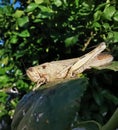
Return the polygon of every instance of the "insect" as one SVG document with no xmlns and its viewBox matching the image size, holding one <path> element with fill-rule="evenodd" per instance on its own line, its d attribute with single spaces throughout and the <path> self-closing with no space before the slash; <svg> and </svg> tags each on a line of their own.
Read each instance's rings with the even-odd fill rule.
<svg viewBox="0 0 118 130">
<path fill-rule="evenodd" d="M 37 83 L 38 88 L 42 84 L 55 81 L 60 79 L 64 79 L 68 78 L 77 77 L 78 74 L 83 72 L 84 70 L 89 69 L 93 67 L 96 67 L 104 65 L 109 63 L 113 60 L 113 56 L 107 53 L 101 53 L 106 47 L 106 46 L 105 42 L 102 42 L 94 49 L 90 52 L 80 57 L 71 59 L 55 61 L 44 63 L 40 65 L 28 68 L 26 71 L 27 76 L 34 82 Z"/>
</svg>

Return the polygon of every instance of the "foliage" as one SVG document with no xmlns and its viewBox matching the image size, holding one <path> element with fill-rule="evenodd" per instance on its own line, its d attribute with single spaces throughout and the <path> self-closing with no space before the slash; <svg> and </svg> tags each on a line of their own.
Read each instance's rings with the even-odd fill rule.
<svg viewBox="0 0 118 130">
<path fill-rule="evenodd" d="M 77 112 L 80 105 L 81 97 L 83 96 L 84 92 L 87 88 L 88 81 L 87 78 L 80 78 L 82 79 L 77 79 L 54 85 L 55 86 L 51 85 L 50 86 L 48 89 L 41 91 L 39 90 L 35 92 L 32 92 L 28 94 L 21 100 L 16 109 L 15 115 L 12 124 L 12 129 L 15 130 L 20 130 L 24 128 L 31 130 L 39 130 L 37 129 L 46 130 L 63 130 L 70 129 L 71 121 L 73 120 L 76 113 Z M 25 117 L 24 115 L 25 113 Z"/>
<path fill-rule="evenodd" d="M 85 51 L 88 51 L 87 48 L 97 44 L 102 41 L 106 41 L 108 46 L 107 50 L 111 52 L 114 56 L 116 61 L 118 58 L 118 45 L 117 47 L 118 39 L 118 1 L 116 0 L 109 1 L 109 0 L 104 1 L 90 0 L 77 0 L 73 1 L 65 0 L 30 0 L 24 1 L 20 0 L 21 4 L 21 7 L 15 9 L 13 8 L 16 1 L 11 5 L 0 7 L 0 41 L 3 41 L 4 43 L 0 45 L 0 89 L 4 91 L 5 90 L 11 87 L 17 87 L 21 93 L 25 91 L 27 92 L 32 89 L 33 85 L 25 75 L 25 71 L 28 67 L 36 65 L 47 61 L 63 59 L 77 57 L 85 53 Z M 80 120 L 94 119 L 100 122 L 104 123 L 110 117 L 114 110 L 118 102 L 116 90 L 117 85 L 117 72 L 110 71 L 108 72 L 102 70 L 100 71 L 95 71 L 92 78 L 91 75 L 87 74 L 90 79 L 90 87 L 86 93 L 87 96 L 83 97 L 83 104 L 85 100 L 86 106 L 82 105 L 81 112 L 83 119 Z M 13 113 L 15 108 L 17 104 L 17 99 L 15 99 L 8 101 L 7 95 L 1 91 L 0 96 L 1 100 L 0 101 L 0 118 L 7 114 L 12 118 Z M 91 106 L 90 111 L 87 111 L 88 105 L 87 101 L 91 101 L 92 105 Z M 104 112 L 108 113 L 105 119 L 102 115 Z M 117 62 L 114 64 L 117 69 Z M 111 70 L 116 70 L 113 66 Z M 100 109 L 97 109 L 99 105 Z M 97 110 L 97 116 L 95 113 Z M 88 114 L 82 114 L 86 112 Z M 91 113 L 94 111 L 94 114 Z M 109 109 L 109 105 L 111 106 Z"/>
<path fill-rule="evenodd" d="M 86 78 L 80 78 L 78 79 L 72 80 L 56 84 L 51 84 L 44 87 L 47 89 L 37 90 L 37 91 L 26 94 L 19 103 L 16 109 L 14 117 L 12 123 L 12 130 L 20 130 L 24 128 L 26 129 L 33 130 L 40 130 L 38 129 L 45 130 L 56 130 L 54 129 L 68 130 L 72 129 L 73 125 L 74 127 L 76 126 L 72 124 L 76 124 L 77 127 L 73 129 L 79 130 L 81 129 L 92 130 L 90 129 L 97 130 L 115 130 L 118 126 L 117 122 L 118 118 L 118 107 L 116 110 L 113 115 L 107 123 L 102 127 L 102 125 L 96 121 L 84 121 L 80 122 L 81 118 L 86 116 L 80 116 L 79 114 L 79 123 L 77 117 L 78 117 L 77 112 L 78 114 L 82 113 L 78 111 L 81 107 L 82 106 L 83 107 L 81 100 L 84 96 L 86 89 L 87 91 L 88 83 L 88 79 Z M 101 105 L 103 103 L 100 103 L 99 98 L 100 98 L 96 93 L 95 98 L 96 102 Z M 104 94 L 108 94 L 107 92 L 102 92 L 101 97 L 101 98 L 104 98 Z M 102 114 L 103 113 L 104 113 L 103 109 L 99 108 Z M 113 96 L 109 94 L 109 95 L 106 95 L 106 97 Z M 114 102 L 118 104 L 118 99 Z M 100 119 L 97 116 L 96 120 Z M 87 117 L 89 115 L 89 111 L 87 111 L 88 113 Z M 91 107 L 88 108 L 91 109 Z M 81 111 L 84 112 L 86 111 Z M 100 117 L 100 112 L 99 115 Z"/>
</svg>

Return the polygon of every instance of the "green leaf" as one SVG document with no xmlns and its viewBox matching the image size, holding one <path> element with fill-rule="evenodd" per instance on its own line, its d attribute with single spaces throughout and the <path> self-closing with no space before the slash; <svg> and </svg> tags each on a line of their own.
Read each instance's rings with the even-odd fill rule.
<svg viewBox="0 0 118 130">
<path fill-rule="evenodd" d="M 44 21 L 43 20 L 39 18 L 38 20 L 37 18 L 32 22 L 37 23 Z M 39 17 L 40 17 L 40 16 L 39 15 Z"/>
<path fill-rule="evenodd" d="M 5 107 L 1 102 L 0 109 L 0 117 L 1 117 L 8 113 L 7 109 Z M 5 102 L 6 98 L 4 101 L 4 105 L 5 104 Z M 0 95 L 1 95 L 1 94 L 0 93 Z M 0 97 L 0 99 L 1 99 L 1 98 Z"/>
<path fill-rule="evenodd" d="M 23 27 L 27 22 L 28 24 L 29 20 L 28 16 L 23 16 L 25 17 L 19 18 L 18 17 L 17 22 L 20 27 Z"/>
<path fill-rule="evenodd" d="M 17 50 L 15 54 L 14 55 L 16 59 L 16 60 L 20 58 L 20 57 L 24 57 L 23 56 L 26 52 L 26 50 L 22 50 L 22 51 Z M 17 72 L 17 71 L 16 70 L 16 72 Z"/>
<path fill-rule="evenodd" d="M 7 65 L 9 60 L 8 56 L 6 57 L 5 57 L 0 60 L 0 64 Z"/>
<path fill-rule="evenodd" d="M 5 103 L 5 101 L 8 96 L 6 93 L 4 88 L 0 89 L 0 103 Z M 0 108 L 1 110 L 1 106 Z M 1 112 L 0 111 L 0 113 L 1 113 Z"/>
<path fill-rule="evenodd" d="M 118 42 L 118 32 L 114 31 L 113 32 L 109 32 L 107 38 L 108 40 L 114 43 Z"/>
<path fill-rule="evenodd" d="M 77 8 L 79 5 L 79 0 L 75 0 L 75 4 Z"/>
<path fill-rule="evenodd" d="M 1 75 L 3 76 L 0 76 L 0 81 L 1 85 L 4 84 L 5 84 L 9 81 L 9 77 L 5 75 Z"/>
<path fill-rule="evenodd" d="M 57 7 L 61 6 L 62 5 L 62 1 L 60 0 L 55 0 L 54 2 Z"/>
<path fill-rule="evenodd" d="M 40 8 L 42 12 L 52 13 L 53 12 L 51 8 L 40 5 L 38 7 Z"/>
<path fill-rule="evenodd" d="M 112 104 L 118 105 L 118 97 L 117 97 L 111 93 L 106 90 L 104 90 L 104 92 L 103 90 L 101 94 L 109 101 L 114 103 Z"/>
<path fill-rule="evenodd" d="M 96 67 L 101 70 L 102 69 L 107 69 L 115 71 L 118 71 L 118 61 L 113 61 L 112 63 L 106 66 L 100 67 Z"/>
<path fill-rule="evenodd" d="M 113 17 L 114 21 L 118 22 L 118 11 L 116 11 Z"/>
<path fill-rule="evenodd" d="M 6 70 L 5 69 L 0 67 L 0 75 L 5 75 L 6 74 Z M 1 62 L 0 61 L 0 63 L 1 63 Z"/>
<path fill-rule="evenodd" d="M 0 75 L 2 76 L 6 75 L 7 77 L 6 72 L 12 71 L 10 70 L 13 70 L 14 67 L 12 65 L 8 65 L 8 67 L 0 67 Z M 8 61 L 9 63 L 9 58 Z M 6 60 L 6 62 L 7 62 L 7 61 Z M 7 64 L 6 63 L 6 65 L 7 65 Z M 10 80 L 10 79 L 9 78 L 9 80 Z"/>
<path fill-rule="evenodd" d="M 11 16 L 13 12 L 13 10 L 12 6 L 4 6 L 3 11 L 4 14 L 8 16 Z"/>
<path fill-rule="evenodd" d="M 30 35 L 29 31 L 27 30 L 26 30 L 22 31 L 22 32 L 18 34 L 18 36 L 23 37 L 29 37 Z"/>
<path fill-rule="evenodd" d="M 28 130 L 65 130 L 70 127 L 70 125 L 73 120 L 75 115 L 79 108 L 81 99 L 83 96 L 85 91 L 86 91 L 88 83 L 88 79 L 84 78 L 80 78 L 82 79 L 77 79 L 68 81 L 54 85 L 48 84 L 50 85 L 47 84 L 48 89 L 40 90 L 36 91 L 38 92 L 33 92 L 28 94 L 22 99 L 17 107 L 14 117 L 12 125 L 12 130 L 20 130 L 26 126 Z M 25 115 L 23 115 L 23 112 L 25 112 Z"/>
<path fill-rule="evenodd" d="M 110 30 L 111 27 L 109 23 L 103 23 L 103 28 L 104 26 L 105 30 Z"/>
<path fill-rule="evenodd" d="M 106 19 L 111 21 L 111 19 L 113 16 L 116 10 L 114 6 L 110 6 L 106 8 L 105 9 L 103 12 L 103 17 Z"/>
<path fill-rule="evenodd" d="M 15 35 L 13 35 L 10 40 L 10 43 L 15 44 L 17 43 L 18 39 L 19 38 Z"/>
<path fill-rule="evenodd" d="M 72 46 L 77 43 L 78 39 L 78 35 L 74 36 L 73 36 L 66 38 L 64 42 L 65 42 L 65 46 L 67 47 Z"/>
<path fill-rule="evenodd" d="M 44 0 L 34 0 L 36 4 L 40 4 L 44 2 Z"/>
<path fill-rule="evenodd" d="M 100 30 L 101 26 L 102 25 L 98 22 L 93 22 L 92 28 L 93 27 L 96 31 L 99 30 Z"/>
<path fill-rule="evenodd" d="M 2 60 L 2 62 L 5 66 L 6 65 L 8 64 L 9 60 L 8 56 L 6 57 Z"/>
<path fill-rule="evenodd" d="M 94 21 L 96 21 L 100 20 L 102 12 L 99 10 L 95 12 L 94 15 Z"/>
<path fill-rule="evenodd" d="M 101 128 L 101 126 L 98 122 L 94 121 L 85 121 L 81 122 L 77 125 L 79 126 L 71 130 L 100 130 Z"/>
<path fill-rule="evenodd" d="M 30 3 L 27 7 L 25 11 L 27 12 L 31 12 L 37 8 L 38 6 L 38 4 L 34 3 Z"/>
<path fill-rule="evenodd" d="M 101 10 L 103 8 L 107 5 L 106 1 L 105 3 L 99 4 L 98 5 L 95 9 L 95 11 Z"/>
<path fill-rule="evenodd" d="M 16 12 L 12 15 L 16 18 L 20 18 L 23 14 L 24 16 L 24 11 L 20 10 L 16 10 Z"/>
</svg>

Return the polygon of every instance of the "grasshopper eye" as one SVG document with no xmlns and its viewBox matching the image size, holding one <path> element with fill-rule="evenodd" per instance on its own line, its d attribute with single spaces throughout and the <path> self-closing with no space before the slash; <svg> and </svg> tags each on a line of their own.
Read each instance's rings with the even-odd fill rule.
<svg viewBox="0 0 118 130">
<path fill-rule="evenodd" d="M 42 65 L 42 67 L 44 70 L 47 66 L 46 65 Z"/>
</svg>

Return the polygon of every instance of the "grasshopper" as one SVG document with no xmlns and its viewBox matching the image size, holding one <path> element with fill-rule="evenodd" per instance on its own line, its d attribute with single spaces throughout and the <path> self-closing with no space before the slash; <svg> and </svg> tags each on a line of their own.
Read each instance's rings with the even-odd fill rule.
<svg viewBox="0 0 118 130">
<path fill-rule="evenodd" d="M 94 49 L 90 52 L 80 57 L 71 59 L 55 61 L 44 63 L 40 65 L 28 68 L 26 71 L 27 76 L 34 82 L 37 83 L 38 88 L 42 84 L 56 81 L 60 79 L 65 79 L 70 78 L 77 77 L 78 74 L 83 72 L 84 70 L 89 69 L 93 67 L 96 67 L 108 64 L 109 63 L 113 60 L 113 56 L 109 54 L 105 53 L 101 53 L 106 47 L 106 46 L 105 42 L 102 42 Z"/>
</svg>

